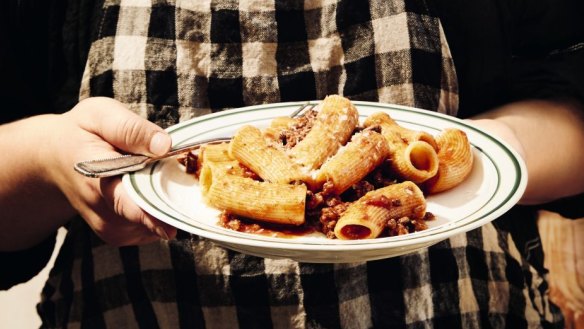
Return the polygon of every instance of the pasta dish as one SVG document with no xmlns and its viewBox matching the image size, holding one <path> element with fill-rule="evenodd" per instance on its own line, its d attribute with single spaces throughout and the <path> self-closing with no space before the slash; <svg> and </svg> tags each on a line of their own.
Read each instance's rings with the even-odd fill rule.
<svg viewBox="0 0 584 329">
<path fill-rule="evenodd" d="M 296 118 L 283 117 L 272 120 L 270 126 L 263 130 L 249 125 L 242 126 L 228 143 L 203 146 L 197 154 L 186 153 L 178 159 L 186 167 L 186 171 L 197 175 L 203 198 L 207 204 L 222 211 L 219 225 L 236 231 L 257 232 L 266 229 L 270 231 L 321 232 L 331 239 L 368 239 L 406 234 L 427 229 L 427 221 L 434 217 L 426 208 L 425 196 L 454 188 L 470 174 L 473 163 L 471 146 L 464 131 L 454 128 L 443 129 L 435 136 L 423 131 L 412 130 L 400 125 L 385 112 L 374 113 L 360 123 L 358 110 L 348 99 L 337 95 L 329 95 L 313 109 Z"/>
</svg>

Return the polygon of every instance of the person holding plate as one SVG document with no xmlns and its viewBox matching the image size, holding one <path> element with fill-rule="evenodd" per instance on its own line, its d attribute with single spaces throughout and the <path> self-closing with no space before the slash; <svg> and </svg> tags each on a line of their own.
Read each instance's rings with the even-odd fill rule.
<svg viewBox="0 0 584 329">
<path fill-rule="evenodd" d="M 74 162 L 125 152 L 163 154 L 171 145 L 162 129 L 200 115 L 248 105 L 321 99 L 330 94 L 340 94 L 351 99 L 401 104 L 469 119 L 513 146 L 526 160 L 529 182 L 521 203 L 539 205 L 584 193 L 583 157 L 577 156 L 584 139 L 582 77 L 575 73 L 582 67 L 582 34 L 576 1 L 540 1 L 526 5 L 493 0 L 469 3 L 414 1 L 308 1 L 304 2 L 220 1 L 151 2 L 134 0 L 116 2 L 50 1 L 50 30 L 64 32 L 50 42 L 49 53 L 57 59 L 50 72 L 57 109 L 62 115 L 37 116 L 0 127 L 0 149 L 17 156 L 18 162 L 3 162 L 0 178 L 0 206 L 6 210 L 0 223 L 2 259 L 25 258 L 34 269 L 44 262 L 56 229 L 66 224 L 68 234 L 38 306 L 44 327 L 87 326 L 100 327 L 247 327 L 352 328 L 381 327 L 516 328 L 563 327 L 562 315 L 546 294 L 547 284 L 537 249 L 526 248 L 537 236 L 531 208 L 518 207 L 492 223 L 411 254 L 376 261 L 335 264 L 313 264 L 251 256 L 225 249 L 206 239 L 173 228 L 145 213 L 131 201 L 118 178 L 98 179 L 83 178 L 72 170 Z M 26 279 L 26 273 L 5 272 L 18 276 L 4 286 Z"/>
</svg>

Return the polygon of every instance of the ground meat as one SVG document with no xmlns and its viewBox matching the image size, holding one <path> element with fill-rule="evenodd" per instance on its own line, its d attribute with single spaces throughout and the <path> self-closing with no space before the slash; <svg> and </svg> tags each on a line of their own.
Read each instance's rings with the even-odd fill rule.
<svg viewBox="0 0 584 329">
<path fill-rule="evenodd" d="M 327 196 L 325 199 L 325 203 L 327 207 L 334 207 L 340 204 L 344 203 L 341 199 L 340 197 L 332 195 L 333 196 Z"/>
<path fill-rule="evenodd" d="M 354 196 L 357 200 L 363 196 L 367 193 L 374 190 L 375 189 L 374 185 L 367 181 L 364 181 L 364 180 L 357 183 L 352 186 L 352 190 L 354 191 Z"/>
<path fill-rule="evenodd" d="M 387 228 L 390 232 L 396 229 L 397 225 L 397 221 L 395 219 L 391 218 L 386 222 L 386 226 Z"/>
<path fill-rule="evenodd" d="M 334 190 L 334 183 L 331 181 L 327 181 L 323 184 L 322 189 L 322 193 L 324 197 L 334 195 L 335 191 Z"/>
<path fill-rule="evenodd" d="M 401 201 L 398 199 L 391 199 L 383 195 L 379 195 L 377 196 L 369 199 L 365 201 L 365 204 L 384 208 L 389 209 L 393 207 L 397 207 L 401 206 Z"/>
<path fill-rule="evenodd" d="M 306 208 L 309 209 L 315 209 L 319 207 L 324 204 L 324 198 L 322 194 L 323 193 L 315 193 L 309 190 L 307 191 Z"/>
<path fill-rule="evenodd" d="M 194 153 L 189 151 L 182 154 L 177 157 L 177 161 L 182 164 L 185 168 L 186 173 L 191 174 L 195 174 L 198 176 L 199 171 L 198 162 L 198 155 Z"/>
<path fill-rule="evenodd" d="M 424 220 L 423 219 L 421 220 L 413 220 L 412 219 L 411 224 L 413 227 L 414 232 L 422 231 L 427 229 L 428 227 Z"/>
<path fill-rule="evenodd" d="M 425 217 L 420 219 L 412 219 L 408 217 L 403 217 L 398 219 L 389 219 L 386 224 L 387 234 L 389 236 L 393 236 L 402 235 L 415 232 L 422 231 L 428 228 L 426 222 Z"/>
<path fill-rule="evenodd" d="M 233 214 L 226 211 L 223 211 L 220 216 L 218 224 L 223 227 L 229 229 L 240 232 L 257 233 L 262 230 L 262 226 L 259 224 L 251 221 L 247 219 L 241 218 L 238 216 Z"/>
<path fill-rule="evenodd" d="M 310 234 L 321 230 L 317 227 L 315 222 L 311 223 L 307 223 L 299 226 L 256 221 L 252 219 L 232 214 L 224 210 L 219 217 L 218 225 L 224 228 L 240 232 L 257 234 L 271 237 L 288 238 L 293 238 Z"/>
<path fill-rule="evenodd" d="M 300 142 L 306 136 L 313 126 L 318 113 L 318 112 L 312 109 L 306 112 L 305 112 L 303 116 L 299 117 L 294 125 L 289 129 L 285 130 L 280 133 L 279 139 L 282 145 L 283 145 L 288 149 L 292 148 Z"/>
<path fill-rule="evenodd" d="M 315 193 L 309 190 L 307 191 L 306 208 L 309 209 L 316 209 L 320 207 L 332 207 L 342 202 L 340 197 L 333 195 L 326 195 L 323 191 Z"/>
<path fill-rule="evenodd" d="M 394 174 L 392 173 L 391 166 L 391 160 L 386 159 L 375 169 L 367 176 L 366 180 L 372 184 L 376 189 L 388 186 L 397 183 L 398 181 Z"/>
<path fill-rule="evenodd" d="M 410 219 L 409 217 L 403 217 L 396 220 L 397 219 L 389 219 L 386 225 L 388 229 L 388 234 L 389 236 L 393 236 L 402 235 L 410 233 L 409 227 Z"/>
<path fill-rule="evenodd" d="M 322 209 L 320 218 L 319 219 L 322 228 L 322 232 L 327 236 L 325 237 L 332 239 L 336 238 L 334 233 L 334 229 L 336 225 L 338 220 L 347 209 L 351 202 L 341 202 L 332 206 L 326 207 Z"/>
<path fill-rule="evenodd" d="M 241 228 L 241 221 L 234 216 L 234 215 L 229 213 L 225 211 L 223 211 L 220 216 L 218 224 L 223 227 L 226 228 L 236 231 L 239 231 Z"/>
<path fill-rule="evenodd" d="M 409 229 L 404 224 L 400 223 L 397 224 L 396 235 L 404 235 L 410 233 Z"/>
<path fill-rule="evenodd" d="M 357 183 L 353 184 L 351 187 L 341 194 L 341 199 L 349 202 L 356 201 L 367 193 L 375 189 L 375 187 L 370 182 L 366 180 L 362 180 Z"/>
<path fill-rule="evenodd" d="M 307 191 L 307 204 L 306 208 L 307 220 L 318 225 L 320 231 L 328 238 L 332 239 L 336 238 L 334 233 L 334 229 L 339 218 L 344 213 L 351 202 L 343 202 L 340 197 L 333 194 L 328 194 L 323 191 L 315 193 L 311 191 Z M 332 185 L 328 185 L 329 191 Z"/>
</svg>

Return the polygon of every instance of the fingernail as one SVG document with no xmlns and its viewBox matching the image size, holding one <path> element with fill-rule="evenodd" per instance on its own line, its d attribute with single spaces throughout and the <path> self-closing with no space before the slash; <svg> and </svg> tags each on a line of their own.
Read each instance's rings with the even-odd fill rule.
<svg viewBox="0 0 584 329">
<path fill-rule="evenodd" d="M 162 227 L 158 226 L 155 228 L 155 232 L 161 239 L 168 240 L 166 241 L 170 240 L 170 238 L 166 232 Z"/>
<path fill-rule="evenodd" d="M 171 144 L 171 140 L 169 136 L 168 135 L 161 132 L 157 132 L 152 138 L 149 147 L 150 152 L 153 154 L 158 155 L 162 155 L 166 153 L 169 149 Z"/>
</svg>

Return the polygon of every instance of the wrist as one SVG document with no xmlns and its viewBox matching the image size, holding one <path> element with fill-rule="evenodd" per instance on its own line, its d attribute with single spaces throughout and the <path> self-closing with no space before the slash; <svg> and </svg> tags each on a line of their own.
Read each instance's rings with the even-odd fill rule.
<svg viewBox="0 0 584 329">
<path fill-rule="evenodd" d="M 54 148 L 54 143 L 51 135 L 56 134 L 52 115 L 43 115 L 22 120 L 0 127 L 0 149 L 10 156 L 11 160 L 3 164 L 0 176 L 0 207 L 3 211 L 3 215 L 0 221 L 0 250 L 18 250 L 28 248 L 43 240 L 74 216 L 75 212 L 55 183 L 51 171 L 51 166 L 56 166 L 49 155 Z"/>
<path fill-rule="evenodd" d="M 60 115 L 52 114 L 49 114 L 31 118 L 30 125 L 27 130 L 31 131 L 30 135 L 26 138 L 29 144 L 27 147 L 30 152 L 26 157 L 30 159 L 31 168 L 28 169 L 33 173 L 34 178 L 40 183 L 58 189 L 58 184 L 59 170 L 61 166 L 59 153 L 61 149 L 67 148 L 61 136 L 66 130 L 59 121 Z"/>
<path fill-rule="evenodd" d="M 516 132 L 507 124 L 500 120 L 487 118 L 485 119 L 470 119 L 469 121 L 474 125 L 482 129 L 500 141 L 505 143 L 515 151 L 519 154 L 524 161 L 527 161 L 526 157 L 526 153 L 524 147 L 517 136 Z"/>
</svg>

